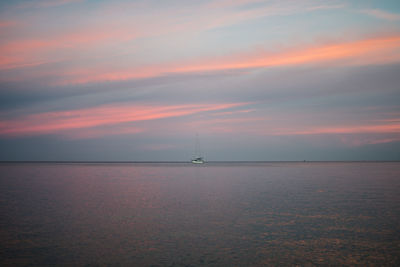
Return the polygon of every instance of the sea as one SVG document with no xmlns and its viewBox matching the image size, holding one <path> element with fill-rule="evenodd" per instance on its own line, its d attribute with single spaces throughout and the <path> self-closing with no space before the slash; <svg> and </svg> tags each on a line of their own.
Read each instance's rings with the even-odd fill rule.
<svg viewBox="0 0 400 267">
<path fill-rule="evenodd" d="M 400 266 L 400 162 L 211 162 L 203 164 L 177 163 L 27 163 L 0 163 L 0 266 Z"/>
</svg>

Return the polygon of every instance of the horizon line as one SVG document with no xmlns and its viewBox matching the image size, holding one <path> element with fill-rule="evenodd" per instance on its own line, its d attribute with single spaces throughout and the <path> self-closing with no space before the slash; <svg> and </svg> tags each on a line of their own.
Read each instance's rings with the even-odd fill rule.
<svg viewBox="0 0 400 267">
<path fill-rule="evenodd" d="M 372 163 L 387 162 L 400 162 L 400 160 L 231 160 L 227 161 L 221 160 L 214 160 L 212 161 L 205 161 L 205 164 L 210 163 L 327 163 L 331 162 L 333 163 L 338 162 L 342 163 L 363 162 L 368 163 L 368 162 Z M 192 163 L 189 161 L 89 161 L 83 160 L 85 161 L 73 160 L 0 160 L 0 164 L 7 163 L 68 163 L 98 163 L 102 164 L 107 163 L 105 164 L 120 163 L 134 163 L 138 164 L 143 163 Z"/>
</svg>

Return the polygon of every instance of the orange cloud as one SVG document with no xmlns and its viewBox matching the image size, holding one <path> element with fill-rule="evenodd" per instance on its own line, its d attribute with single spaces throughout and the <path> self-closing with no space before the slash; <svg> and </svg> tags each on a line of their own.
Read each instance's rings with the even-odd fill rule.
<svg viewBox="0 0 400 267">
<path fill-rule="evenodd" d="M 0 135 L 11 136 L 36 135 L 64 132 L 76 129 L 89 128 L 124 123 L 159 119 L 189 115 L 196 113 L 208 111 L 216 111 L 244 105 L 244 103 L 229 103 L 227 104 L 207 104 L 163 106 L 136 105 L 104 106 L 92 108 L 76 110 L 49 112 L 29 115 L 12 120 L 0 121 Z M 95 129 L 89 131 L 86 135 L 101 135 L 108 131 L 103 129 Z M 132 129 L 128 127 L 122 127 L 120 131 L 129 133 Z M 136 132 L 140 130 L 136 129 L 132 130 Z M 111 132 L 117 133 L 112 130 Z"/>
<path fill-rule="evenodd" d="M 392 36 L 380 37 L 351 42 L 321 45 L 283 51 L 275 53 L 270 53 L 259 51 L 243 54 L 227 56 L 209 60 L 196 60 L 189 62 L 185 62 L 156 65 L 116 71 L 107 70 L 103 68 L 74 70 L 70 72 L 66 72 L 66 77 L 58 84 L 74 84 L 94 82 L 115 81 L 155 77 L 170 74 L 181 74 L 197 72 L 224 71 L 243 69 L 263 68 L 332 62 L 340 61 L 349 64 L 380 64 L 389 62 L 400 61 L 400 35 L 394 35 Z"/>
</svg>

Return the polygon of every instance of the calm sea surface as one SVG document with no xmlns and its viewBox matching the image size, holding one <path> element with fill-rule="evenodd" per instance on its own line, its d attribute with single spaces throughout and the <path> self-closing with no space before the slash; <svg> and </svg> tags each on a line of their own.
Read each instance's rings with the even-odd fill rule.
<svg viewBox="0 0 400 267">
<path fill-rule="evenodd" d="M 208 163 L 200 166 L 182 163 L 160 164 L 31 164 L 0 164 L 0 266 L 44 266 L 48 265 L 69 266 L 253 266 L 274 265 L 285 266 L 300 265 L 304 266 L 321 265 L 352 265 L 400 266 L 400 163 L 307 163 Z"/>
</svg>

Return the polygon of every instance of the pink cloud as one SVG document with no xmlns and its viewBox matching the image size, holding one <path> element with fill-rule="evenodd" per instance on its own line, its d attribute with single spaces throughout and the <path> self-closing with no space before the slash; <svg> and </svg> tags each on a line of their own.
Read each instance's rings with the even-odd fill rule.
<svg viewBox="0 0 400 267">
<path fill-rule="evenodd" d="M 369 141 L 368 144 L 378 144 L 387 143 L 396 142 L 400 141 L 400 135 L 399 137 L 393 138 L 389 138 L 377 139 Z"/>
<path fill-rule="evenodd" d="M 316 6 L 311 3 L 306 3 L 305 8 L 281 3 L 275 4 L 268 3 L 261 8 L 254 8 L 242 10 L 226 10 L 225 6 L 239 6 L 254 3 L 264 2 L 259 0 L 212 1 L 211 6 L 219 7 L 216 12 L 211 12 L 210 4 L 200 5 L 193 13 L 193 6 L 183 8 L 185 14 L 190 12 L 190 16 L 182 15 L 182 9 L 167 8 L 155 13 L 152 5 L 141 3 L 116 3 L 112 5 L 101 5 L 99 14 L 112 22 L 99 28 L 98 24 L 92 26 L 83 24 L 81 29 L 73 29 L 66 33 L 64 28 L 59 30 L 56 35 L 27 39 L 23 33 L 14 40 L 3 39 L 0 46 L 0 55 L 7 55 L 6 59 L 0 60 L 0 69 L 7 69 L 38 65 L 42 62 L 69 61 L 76 59 L 88 58 L 87 52 L 100 47 L 106 47 L 110 43 L 118 46 L 126 44 L 125 50 L 131 46 L 125 42 L 142 37 L 163 37 L 184 32 L 189 33 L 198 32 L 218 27 L 239 23 L 243 21 L 270 15 L 285 14 L 307 11 L 317 8 L 333 8 L 329 6 Z M 63 0 L 51 1 L 43 0 L 23 4 L 30 8 L 57 6 L 82 1 L 78 0 Z M 134 19 L 115 15 L 128 8 L 140 8 L 146 11 L 150 16 L 137 15 Z M 105 55 L 114 54 L 115 50 L 110 52 L 109 47 L 101 51 L 95 56 L 96 62 Z M 126 77 L 127 75 L 112 74 L 113 77 Z M 28 22 L 21 19 L 24 24 L 35 24 L 35 22 Z M 137 70 L 127 69 L 120 72 L 132 72 Z M 157 17 L 157 22 L 151 18 L 152 16 Z M 93 79 L 101 74 L 93 74 Z M 81 78 L 76 78 L 80 81 L 86 82 Z M 91 64 L 88 68 L 96 67 Z M 114 10 L 110 14 L 108 10 Z"/>
<path fill-rule="evenodd" d="M 70 139 L 87 139 L 98 138 L 106 136 L 121 135 L 129 135 L 141 133 L 146 131 L 145 129 L 138 127 L 134 126 L 120 125 L 107 125 L 105 126 L 96 127 L 90 128 L 86 128 L 84 127 L 79 129 L 73 128 L 69 130 L 68 129 L 62 132 L 62 135 Z"/>
<path fill-rule="evenodd" d="M 95 82 L 114 81 L 155 77 L 170 74 L 180 74 L 200 72 L 223 71 L 259 68 L 269 68 L 283 66 L 288 66 L 310 64 L 321 64 L 331 62 L 341 62 L 344 64 L 360 64 L 364 65 L 375 64 L 382 64 L 389 62 L 400 61 L 400 35 L 393 35 L 391 36 L 379 37 L 350 42 L 346 42 L 290 49 L 273 53 L 258 50 L 245 53 L 226 56 L 204 60 L 194 60 L 183 62 L 171 62 L 168 64 L 162 64 L 138 67 L 130 69 L 113 70 L 109 70 L 101 66 L 89 69 L 75 69 L 71 71 L 66 71 L 63 79 L 57 84 L 74 84 Z"/>
<path fill-rule="evenodd" d="M 389 143 L 396 142 L 400 141 L 400 137 L 399 133 L 394 133 L 396 134 L 390 133 L 389 134 L 385 133 L 373 134 L 375 133 L 371 134 L 336 134 L 330 135 L 329 134 L 330 138 L 335 138 L 339 140 L 341 144 L 343 144 L 350 147 L 357 147 L 367 145 L 371 145 Z"/>
<path fill-rule="evenodd" d="M 0 30 L 4 30 L 3 29 L 11 27 L 16 25 L 16 22 L 7 20 L 0 20 Z"/>
<path fill-rule="evenodd" d="M 132 122 L 144 121 L 174 117 L 184 116 L 207 111 L 217 111 L 239 106 L 246 103 L 229 103 L 225 104 L 205 104 L 156 106 L 146 105 L 109 105 L 85 109 L 62 111 L 48 112 L 29 115 L 11 120 L 0 121 L 0 135 L 9 136 L 18 136 L 60 133 L 66 132 L 77 129 L 88 128 Z M 130 133 L 132 128 L 119 126 L 119 128 L 113 129 L 91 129 L 93 130 L 78 133 L 77 136 L 98 136 L 105 134 Z M 138 128 L 133 128 L 133 132 L 138 132 Z"/>
<path fill-rule="evenodd" d="M 132 28 L 122 29 L 105 29 L 107 28 L 97 29 L 90 28 L 77 31 L 73 31 L 68 33 L 64 33 L 60 35 L 41 39 L 25 39 L 3 42 L 0 46 L 0 69 L 20 68 L 21 67 L 38 65 L 42 62 L 52 62 L 65 59 L 61 52 L 70 50 L 80 52 L 92 49 L 95 47 L 103 45 L 107 43 L 124 42 L 136 38 L 138 34 Z M 49 57 L 49 53 L 55 53 L 50 60 Z"/>
<path fill-rule="evenodd" d="M 340 140 L 341 143 L 353 146 L 391 142 L 400 139 L 400 125 L 398 119 L 387 119 L 366 121 L 362 124 L 356 125 L 352 124 L 342 125 L 338 122 L 326 125 L 326 123 L 314 121 L 314 124 L 325 124 L 325 125 L 312 125 L 309 121 L 305 121 L 307 116 L 297 116 L 293 113 L 289 118 L 286 114 L 264 116 L 256 115 L 249 113 L 244 113 L 239 112 L 215 113 L 213 117 L 205 117 L 197 116 L 195 120 L 184 123 L 190 128 L 197 128 L 204 129 L 215 134 L 219 133 L 221 134 L 230 133 L 243 135 L 244 134 L 256 137 L 275 136 L 295 136 L 308 138 L 312 138 L 322 136 Z"/>
</svg>

